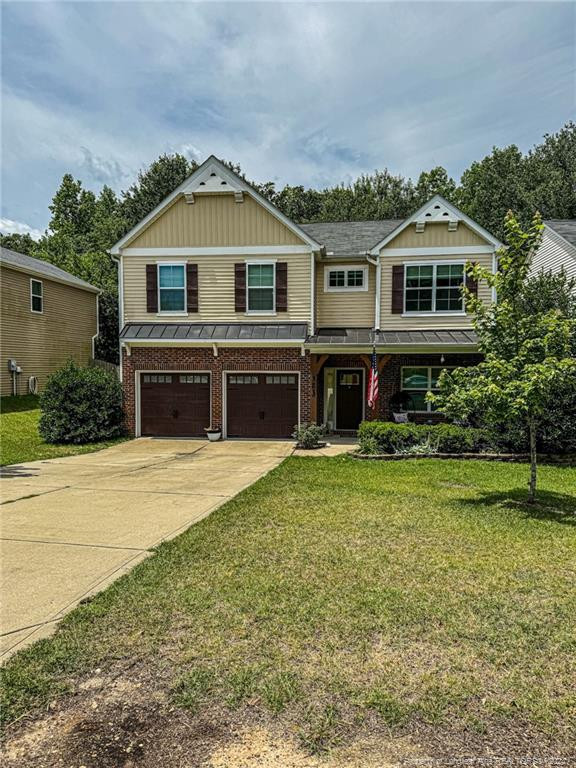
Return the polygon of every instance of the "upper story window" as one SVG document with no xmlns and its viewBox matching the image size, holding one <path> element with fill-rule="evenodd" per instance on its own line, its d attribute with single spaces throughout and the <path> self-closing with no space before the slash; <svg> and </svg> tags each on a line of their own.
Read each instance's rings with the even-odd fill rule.
<svg viewBox="0 0 576 768">
<path fill-rule="evenodd" d="M 31 311 L 35 313 L 43 313 L 43 285 L 42 281 L 34 279 L 30 279 L 30 291 Z"/>
<path fill-rule="evenodd" d="M 275 312 L 275 263 L 248 263 L 246 270 L 246 282 L 247 298 L 246 305 L 248 313 L 262 313 L 267 314 Z"/>
<path fill-rule="evenodd" d="M 332 292 L 365 291 L 368 289 L 368 282 L 367 267 L 361 266 L 347 266 L 339 267 L 325 267 L 325 292 Z"/>
<path fill-rule="evenodd" d="M 463 298 L 461 292 L 461 287 L 465 280 L 464 263 L 445 263 L 436 263 L 405 265 L 405 296 L 404 309 L 405 313 L 464 312 Z"/>
<path fill-rule="evenodd" d="M 158 264 L 158 306 L 159 312 L 174 313 L 182 313 L 186 311 L 186 282 L 185 265 L 181 264 Z"/>
</svg>

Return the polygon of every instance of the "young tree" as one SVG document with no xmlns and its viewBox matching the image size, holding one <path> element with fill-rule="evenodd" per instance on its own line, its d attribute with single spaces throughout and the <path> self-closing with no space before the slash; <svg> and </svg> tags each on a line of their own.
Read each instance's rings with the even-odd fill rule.
<svg viewBox="0 0 576 768">
<path fill-rule="evenodd" d="M 498 301 L 487 305 L 464 289 L 467 302 L 479 340 L 479 348 L 486 358 L 477 366 L 444 371 L 440 379 L 439 395 L 429 395 L 441 411 L 451 417 L 468 419 L 474 414 L 481 413 L 484 423 L 491 425 L 525 425 L 529 437 L 530 459 L 529 502 L 534 503 L 537 483 L 537 439 L 548 414 L 558 397 L 576 395 L 576 360 L 572 355 L 576 329 L 576 321 L 558 309 L 550 309 L 545 304 L 527 312 L 527 308 L 533 299 L 527 290 L 531 257 L 541 241 L 543 227 L 538 213 L 528 230 L 524 230 L 510 211 L 505 218 L 506 247 L 499 252 L 499 270 L 495 275 L 487 268 L 469 265 L 468 271 L 476 280 L 483 279 L 496 293 Z"/>
</svg>

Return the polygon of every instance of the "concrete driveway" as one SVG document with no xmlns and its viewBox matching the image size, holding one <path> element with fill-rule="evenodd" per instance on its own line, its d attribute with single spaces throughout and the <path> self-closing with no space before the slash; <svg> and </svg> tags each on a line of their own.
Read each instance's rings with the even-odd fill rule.
<svg viewBox="0 0 576 768">
<path fill-rule="evenodd" d="M 96 453 L 4 467 L 0 481 L 2 601 L 0 611 L 0 656 L 3 660 L 25 645 L 50 633 L 58 620 L 81 600 L 106 586 L 146 557 L 157 544 L 176 535 L 203 518 L 278 464 L 294 450 L 290 442 L 245 441 L 213 443 L 193 440 L 138 439 Z"/>
</svg>

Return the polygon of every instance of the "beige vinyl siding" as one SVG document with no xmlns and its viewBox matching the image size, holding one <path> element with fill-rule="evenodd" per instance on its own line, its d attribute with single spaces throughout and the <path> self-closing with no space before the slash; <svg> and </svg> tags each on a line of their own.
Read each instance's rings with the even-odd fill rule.
<svg viewBox="0 0 576 768">
<path fill-rule="evenodd" d="M 404 256 L 386 256 L 386 248 L 382 252 L 382 281 L 381 304 L 381 329 L 403 329 L 407 330 L 426 329 L 453 329 L 471 327 L 471 322 L 469 317 L 465 315 L 444 315 L 440 313 L 436 314 L 404 316 L 400 314 L 392 314 L 391 310 L 392 302 L 392 269 L 393 265 L 415 262 L 422 263 L 428 261 L 432 262 L 447 261 L 463 262 L 472 261 L 483 265 L 492 269 L 492 254 L 466 255 L 457 255 L 426 257 L 410 255 Z M 491 300 L 491 290 L 484 281 L 479 281 L 478 296 L 489 304 Z"/>
<path fill-rule="evenodd" d="M 37 376 L 41 389 L 44 385 L 48 376 L 72 358 L 82 365 L 88 363 L 92 356 L 92 338 L 97 332 L 97 295 L 89 291 L 55 282 L 47 278 L 28 274 L 2 265 L 0 269 L 1 289 L 1 308 L 0 373 L 1 395 L 12 394 L 11 376 L 7 370 L 7 359 L 15 359 L 23 371 L 19 376 L 19 394 L 28 394 L 28 377 Z M 30 307 L 30 277 L 43 283 L 43 314 L 32 313 Z"/>
<path fill-rule="evenodd" d="M 181 196 L 142 232 L 123 247 L 130 248 L 154 248 L 238 246 L 291 245 L 301 245 L 305 242 L 246 193 L 242 203 L 236 202 L 234 195 L 196 195 L 194 204 L 189 204 Z"/>
<path fill-rule="evenodd" d="M 485 246 L 489 244 L 475 232 L 462 223 L 459 223 L 458 228 L 452 232 L 448 230 L 448 223 L 426 223 L 423 233 L 416 233 L 415 224 L 411 224 L 388 243 L 382 253 L 388 248 L 412 248 L 476 246 Z"/>
<path fill-rule="evenodd" d="M 532 261 L 531 270 L 531 274 L 536 274 L 542 270 L 546 271 L 559 272 L 563 267 L 569 277 L 576 278 L 576 249 L 547 227 L 545 227 L 542 242 Z"/>
<path fill-rule="evenodd" d="M 187 261 L 198 265 L 198 295 L 199 311 L 185 316 L 173 316 L 161 314 L 148 314 L 146 303 L 146 265 L 165 262 L 170 263 L 186 260 L 167 257 L 159 257 L 126 255 L 122 257 L 124 288 L 124 322 L 276 322 L 289 321 L 310 322 L 311 306 L 311 259 L 309 254 L 276 255 L 272 257 L 262 256 L 218 255 L 189 257 Z M 234 264 L 260 260 L 270 260 L 288 263 L 288 311 L 272 315 L 254 315 L 235 312 L 234 285 L 235 281 Z"/>
<path fill-rule="evenodd" d="M 345 266 L 353 266 L 368 267 L 368 291 L 355 291 L 335 292 L 325 291 L 325 268 L 330 267 L 340 267 L 339 262 L 316 262 L 316 326 L 321 327 L 373 327 L 374 323 L 376 276 L 376 269 L 365 260 L 356 262 L 347 260 Z"/>
</svg>

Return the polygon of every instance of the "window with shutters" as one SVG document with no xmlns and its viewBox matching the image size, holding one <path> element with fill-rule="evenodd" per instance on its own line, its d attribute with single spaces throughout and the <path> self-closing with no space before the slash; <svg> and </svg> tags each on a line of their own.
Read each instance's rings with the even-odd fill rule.
<svg viewBox="0 0 576 768">
<path fill-rule="evenodd" d="M 465 264 L 461 262 L 422 263 L 405 265 L 404 298 L 404 313 L 409 314 L 452 313 L 464 313 L 464 306 L 461 288 L 465 280 Z"/>
<path fill-rule="evenodd" d="M 274 262 L 250 262 L 246 264 L 246 309 L 248 313 L 255 314 L 271 314 L 275 312 L 275 292 L 276 266 Z"/>
<path fill-rule="evenodd" d="M 185 264 L 158 264 L 158 310 L 160 313 L 173 314 L 179 314 L 186 313 L 186 275 Z"/>
<path fill-rule="evenodd" d="M 349 266 L 325 267 L 325 271 L 324 286 L 325 292 L 343 292 L 368 291 L 368 268 L 359 264 L 358 266 Z"/>
</svg>

